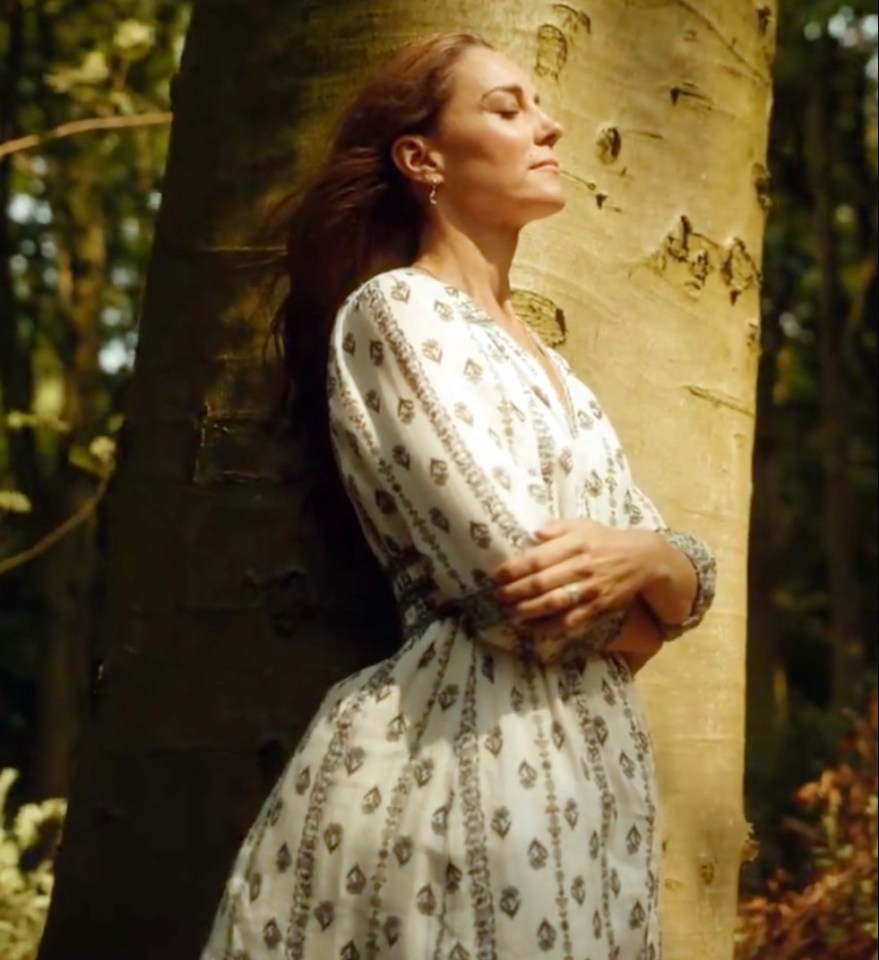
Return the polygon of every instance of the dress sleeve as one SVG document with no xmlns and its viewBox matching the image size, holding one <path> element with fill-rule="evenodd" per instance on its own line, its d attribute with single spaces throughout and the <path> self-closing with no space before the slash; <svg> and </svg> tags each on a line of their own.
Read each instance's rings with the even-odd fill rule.
<svg viewBox="0 0 879 960">
<path fill-rule="evenodd" d="M 366 535 L 388 568 L 393 566 L 393 553 L 402 542 L 427 566 L 434 601 L 470 604 L 467 612 L 476 618 L 480 636 L 506 648 L 519 647 L 523 634 L 504 620 L 491 595 L 490 575 L 506 558 L 535 544 L 534 530 L 552 520 L 548 482 L 542 478 L 533 444 L 515 442 L 515 417 L 467 321 L 446 301 L 418 282 L 383 273 L 366 283 L 341 307 L 332 335 L 328 378 L 330 425 L 339 468 Z"/>
<path fill-rule="evenodd" d="M 665 640 L 674 639 L 699 625 L 713 602 L 716 588 L 716 559 L 714 553 L 702 539 L 692 534 L 668 529 L 658 510 L 649 498 L 634 483 L 625 497 L 625 510 L 631 526 L 655 530 L 663 535 L 670 544 L 686 556 L 694 568 L 697 579 L 697 591 L 688 617 L 680 624 L 668 624 L 656 621 Z"/>
</svg>

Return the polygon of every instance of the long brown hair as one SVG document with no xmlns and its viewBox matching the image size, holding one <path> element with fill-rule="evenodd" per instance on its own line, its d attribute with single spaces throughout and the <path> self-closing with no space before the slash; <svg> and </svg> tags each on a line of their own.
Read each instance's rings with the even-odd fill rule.
<svg viewBox="0 0 879 960">
<path fill-rule="evenodd" d="M 473 47 L 492 47 L 484 39 L 464 32 L 436 35 L 407 44 L 369 79 L 341 117 L 324 162 L 296 198 L 287 231 L 286 272 L 290 287 L 271 325 L 285 371 L 284 406 L 294 428 L 300 428 L 310 454 L 313 475 L 323 494 L 336 485 L 327 422 L 326 381 L 329 340 L 335 316 L 344 299 L 361 283 L 380 272 L 411 263 L 417 255 L 425 212 L 413 186 L 398 170 L 391 157 L 392 144 L 404 133 L 430 133 L 450 95 L 452 67 L 464 52 Z"/>
</svg>

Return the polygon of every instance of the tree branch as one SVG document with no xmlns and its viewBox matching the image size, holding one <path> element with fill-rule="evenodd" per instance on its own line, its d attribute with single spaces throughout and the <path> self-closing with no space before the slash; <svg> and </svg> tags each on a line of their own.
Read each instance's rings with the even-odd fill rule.
<svg viewBox="0 0 879 960">
<path fill-rule="evenodd" d="M 46 551 L 88 518 L 105 494 L 113 472 L 109 472 L 102 477 L 95 492 L 75 513 L 31 547 L 0 561 L 0 576 L 33 559 Z"/>
<path fill-rule="evenodd" d="M 37 147 L 49 142 L 86 132 L 88 132 L 169 124 L 173 116 L 172 112 L 152 112 L 126 116 L 98 117 L 68 122 L 41 134 L 34 134 L 10 140 L 0 143 L 0 159 L 8 155 Z"/>
</svg>

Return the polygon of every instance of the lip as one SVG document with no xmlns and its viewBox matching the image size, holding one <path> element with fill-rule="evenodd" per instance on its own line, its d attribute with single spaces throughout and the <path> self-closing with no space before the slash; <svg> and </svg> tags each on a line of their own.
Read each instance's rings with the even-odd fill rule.
<svg viewBox="0 0 879 960">
<path fill-rule="evenodd" d="M 557 160 L 546 160 L 539 163 L 532 165 L 532 169 L 544 169 L 549 168 L 558 171 L 560 168 L 559 164 Z"/>
</svg>

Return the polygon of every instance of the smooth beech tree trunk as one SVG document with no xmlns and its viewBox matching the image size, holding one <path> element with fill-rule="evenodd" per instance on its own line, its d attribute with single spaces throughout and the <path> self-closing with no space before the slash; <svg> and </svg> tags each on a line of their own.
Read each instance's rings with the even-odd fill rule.
<svg viewBox="0 0 879 960">
<path fill-rule="evenodd" d="M 738 868 L 745 833 L 741 805 L 744 719 L 745 575 L 756 359 L 773 9 L 742 0 L 453 3 L 421 0 L 322 2 L 213 0 L 197 4 L 174 96 L 175 122 L 112 516 L 110 601 L 105 624 L 110 648 L 99 706 L 81 756 L 42 960 L 193 960 L 217 901 L 229 860 L 265 793 L 329 683 L 382 653 L 361 611 L 375 592 L 342 549 L 326 550 L 302 501 L 309 465 L 269 430 L 271 382 L 260 360 L 269 307 L 266 284 L 281 252 L 269 212 L 325 141 L 327 122 L 366 72 L 402 41 L 437 30 L 475 29 L 534 73 L 548 107 L 568 128 L 559 150 L 571 200 L 565 212 L 526 233 L 515 277 L 522 314 L 566 352 L 614 417 L 641 483 L 664 509 L 669 523 L 703 533 L 718 550 L 721 580 L 715 611 L 699 633 L 679 641 L 641 675 L 660 762 L 667 860 L 664 887 L 668 960 L 730 960 Z"/>
</svg>

